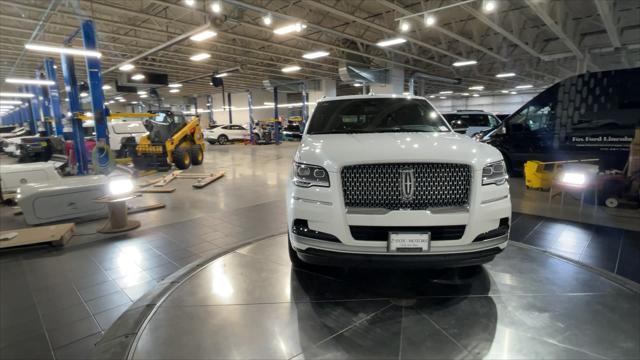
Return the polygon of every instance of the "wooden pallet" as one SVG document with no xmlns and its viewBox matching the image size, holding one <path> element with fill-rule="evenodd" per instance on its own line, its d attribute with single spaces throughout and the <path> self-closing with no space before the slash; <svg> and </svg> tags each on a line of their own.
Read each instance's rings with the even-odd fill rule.
<svg viewBox="0 0 640 360">
<path fill-rule="evenodd" d="M 75 229 L 75 223 L 63 223 L 65 224 L 60 224 L 28 228 L 5 231 L 0 233 L 0 238 L 10 237 L 10 239 L 4 240 L 0 240 L 0 249 L 4 248 L 42 243 L 46 243 L 48 242 L 55 246 L 64 246 L 72 236 Z"/>
<path fill-rule="evenodd" d="M 197 189 L 200 189 L 205 187 L 211 183 L 221 178 L 225 175 L 225 172 L 217 172 L 219 173 L 214 173 L 210 174 L 206 177 L 198 178 L 197 180 L 192 186 Z"/>
<path fill-rule="evenodd" d="M 138 193 L 171 193 L 175 191 L 177 189 L 173 188 L 154 188 L 139 189 L 135 191 Z"/>
<path fill-rule="evenodd" d="M 160 180 L 160 181 L 153 184 L 154 187 L 161 187 L 165 186 L 172 181 L 177 178 L 182 172 L 182 170 L 177 170 L 170 173 L 172 174 L 167 175 Z"/>
</svg>

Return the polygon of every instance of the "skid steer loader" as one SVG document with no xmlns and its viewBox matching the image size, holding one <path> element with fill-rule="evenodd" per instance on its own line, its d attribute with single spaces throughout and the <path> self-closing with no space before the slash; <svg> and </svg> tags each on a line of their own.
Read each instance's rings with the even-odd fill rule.
<svg viewBox="0 0 640 360">
<path fill-rule="evenodd" d="M 189 121 L 181 114 L 168 111 L 154 112 L 155 116 L 144 121 L 144 126 L 149 131 L 136 142 L 134 137 L 123 139 L 123 145 L 127 150 L 128 155 L 131 156 L 135 168 L 142 170 L 168 171 L 173 163 L 179 169 L 186 169 L 193 165 L 201 165 L 204 157 L 204 136 L 197 117 L 192 117 Z"/>
</svg>

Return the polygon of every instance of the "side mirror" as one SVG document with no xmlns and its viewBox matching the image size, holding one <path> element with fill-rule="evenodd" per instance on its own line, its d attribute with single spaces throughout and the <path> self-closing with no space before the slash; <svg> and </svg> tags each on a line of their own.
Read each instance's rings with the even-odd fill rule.
<svg viewBox="0 0 640 360">
<path fill-rule="evenodd" d="M 467 132 L 468 126 L 466 122 L 462 120 L 455 120 L 451 122 L 451 126 L 456 133 L 464 134 Z"/>
<path fill-rule="evenodd" d="M 506 125 L 503 125 L 498 128 L 496 133 L 499 134 L 504 135 L 508 134 L 507 133 Z"/>
</svg>

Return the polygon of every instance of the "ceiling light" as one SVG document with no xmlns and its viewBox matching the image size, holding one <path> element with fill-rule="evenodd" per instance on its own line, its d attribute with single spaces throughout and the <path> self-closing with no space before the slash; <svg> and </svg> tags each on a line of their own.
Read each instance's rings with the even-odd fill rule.
<svg viewBox="0 0 640 360">
<path fill-rule="evenodd" d="M 110 85 L 103 85 L 102 88 L 104 90 L 108 90 L 112 88 Z"/>
<path fill-rule="evenodd" d="M 495 76 L 498 78 L 503 78 L 512 77 L 516 76 L 516 74 L 511 72 L 509 73 L 500 73 Z"/>
<path fill-rule="evenodd" d="M 146 98 L 149 96 L 145 94 L 138 96 L 141 98 Z"/>
<path fill-rule="evenodd" d="M 430 95 L 429 98 L 435 98 L 435 95 Z"/>
<path fill-rule="evenodd" d="M 265 25 L 270 26 L 272 24 L 273 20 L 272 16 L 270 13 L 265 16 L 264 16 L 262 20 Z"/>
<path fill-rule="evenodd" d="M 135 68 L 136 67 L 132 64 L 126 64 L 119 67 L 120 72 L 121 71 L 129 71 Z"/>
<path fill-rule="evenodd" d="M 483 86 L 473 86 L 468 88 L 470 89 L 468 90 L 484 90 L 485 87 Z"/>
<path fill-rule="evenodd" d="M 187 6 L 189 6 L 193 7 L 195 4 L 195 0 L 186 0 L 184 1 Z"/>
<path fill-rule="evenodd" d="M 108 100 L 108 104 L 112 104 L 116 102 L 114 100 L 110 100 L 109 102 Z"/>
<path fill-rule="evenodd" d="M 446 99 L 446 97 L 442 96 L 443 97 L 438 97 L 441 99 Z"/>
<path fill-rule="evenodd" d="M 299 71 L 302 68 L 299 66 L 294 65 L 292 66 L 288 66 L 281 69 L 282 72 L 286 73 Z"/>
<path fill-rule="evenodd" d="M 439 92 L 439 94 L 451 94 L 454 92 L 452 91 L 443 91 Z"/>
<path fill-rule="evenodd" d="M 172 83 L 168 85 L 168 87 L 173 88 L 178 88 L 183 86 L 183 84 L 177 83 Z"/>
<path fill-rule="evenodd" d="M 91 112 L 86 112 L 85 111 L 84 116 L 90 117 L 93 117 L 93 113 Z"/>
<path fill-rule="evenodd" d="M 222 73 L 214 75 L 214 77 L 219 78 L 225 77 L 229 75 L 229 73 L 225 73 L 227 72 L 223 73 Z"/>
<path fill-rule="evenodd" d="M 197 42 L 206 40 L 210 38 L 214 37 L 218 34 L 214 31 L 210 30 L 205 30 L 190 37 L 190 40 Z"/>
<path fill-rule="evenodd" d="M 353 86 L 356 87 L 361 87 L 364 85 L 361 83 L 354 83 Z"/>
<path fill-rule="evenodd" d="M 39 85 L 55 85 L 55 82 L 50 80 L 31 79 L 21 78 L 7 78 L 5 82 L 14 84 L 18 84 Z"/>
<path fill-rule="evenodd" d="M 514 88 L 516 89 L 524 89 L 533 88 L 533 85 L 528 84 L 526 85 L 519 85 Z"/>
<path fill-rule="evenodd" d="M 59 47 L 42 45 L 34 44 L 25 44 L 25 48 L 28 50 L 61 54 L 76 55 L 90 57 L 95 57 L 100 58 L 102 54 L 98 51 L 92 50 L 79 49 L 68 47 Z"/>
<path fill-rule="evenodd" d="M 180 89 L 172 89 L 168 91 L 171 93 L 176 93 L 180 92 Z"/>
<path fill-rule="evenodd" d="M 125 99 L 121 96 L 119 96 L 114 98 L 117 100 L 123 100 Z"/>
<path fill-rule="evenodd" d="M 124 102 L 127 100 L 123 99 L 118 99 L 118 102 Z"/>
<path fill-rule="evenodd" d="M 18 105 L 22 104 L 22 102 L 18 100 L 0 100 L 0 104 L 11 104 Z"/>
<path fill-rule="evenodd" d="M 488 13 L 492 12 L 496 9 L 497 5 L 496 1 L 494 0 L 484 0 L 482 9 L 483 7 L 484 12 Z"/>
<path fill-rule="evenodd" d="M 140 95 L 145 95 L 148 93 L 145 91 L 138 91 L 137 94 Z"/>
<path fill-rule="evenodd" d="M 381 41 L 377 43 L 377 46 L 384 47 L 400 44 L 406 42 L 407 40 L 403 38 L 391 38 L 393 39 L 389 39 Z"/>
<path fill-rule="evenodd" d="M 144 75 L 140 73 L 134 75 L 130 78 L 133 80 L 141 80 L 145 78 L 145 75 Z"/>
<path fill-rule="evenodd" d="M 456 67 L 466 66 L 473 65 L 477 64 L 477 61 L 473 60 L 467 60 L 463 61 L 458 61 L 453 63 L 452 65 Z"/>
<path fill-rule="evenodd" d="M 460 93 L 460 95 L 464 96 L 468 96 L 471 94 L 467 93 Z"/>
<path fill-rule="evenodd" d="M 221 12 L 222 10 L 222 6 L 220 2 L 221 1 L 214 1 L 216 2 L 212 3 L 211 8 L 212 11 L 217 14 Z"/>
<path fill-rule="evenodd" d="M 16 93 L 4 92 L 0 92 L 0 97 L 8 97 L 25 98 L 29 98 L 34 97 L 34 94 L 26 93 Z"/>
<path fill-rule="evenodd" d="M 514 91 L 511 91 L 510 93 L 511 95 L 515 95 L 518 93 Z"/>
<path fill-rule="evenodd" d="M 81 92 L 80 95 L 80 97 L 87 97 L 90 95 L 86 92 Z"/>
<path fill-rule="evenodd" d="M 304 54 L 303 55 L 302 57 L 308 59 L 315 59 L 323 57 L 328 56 L 330 53 L 326 51 L 315 51 L 317 52 L 313 52 Z"/>
<path fill-rule="evenodd" d="M 207 53 L 199 53 L 201 54 L 197 54 L 190 57 L 190 60 L 195 61 L 200 61 L 211 57 L 211 55 Z"/>
<path fill-rule="evenodd" d="M 471 96 L 475 97 L 479 97 L 480 95 L 476 93 L 475 93 Z"/>
<path fill-rule="evenodd" d="M 410 29 L 410 23 L 407 21 L 402 21 L 400 24 L 400 31 L 403 32 L 408 32 Z"/>
<path fill-rule="evenodd" d="M 501 90 L 501 93 L 506 94 L 510 93 L 509 92 L 509 90 Z"/>
<path fill-rule="evenodd" d="M 283 35 L 294 32 L 300 32 L 305 28 L 307 26 L 299 22 L 298 23 L 290 24 L 273 30 L 274 34 L 281 35 Z"/>
<path fill-rule="evenodd" d="M 436 19 L 435 16 L 427 14 L 425 14 L 424 22 L 426 26 L 431 26 L 435 24 L 436 23 Z"/>
</svg>

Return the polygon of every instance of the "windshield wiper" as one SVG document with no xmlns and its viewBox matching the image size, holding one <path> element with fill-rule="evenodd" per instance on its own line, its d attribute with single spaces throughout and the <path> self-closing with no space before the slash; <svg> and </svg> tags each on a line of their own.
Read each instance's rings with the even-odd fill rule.
<svg viewBox="0 0 640 360">
<path fill-rule="evenodd" d="M 415 129 L 405 128 L 395 127 L 397 128 L 388 128 L 376 129 L 375 132 L 383 133 L 388 132 L 433 132 L 431 131 L 423 130 L 419 129 Z"/>
</svg>

